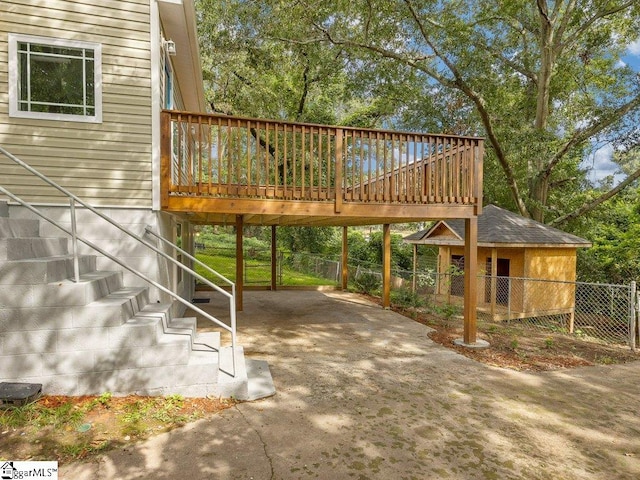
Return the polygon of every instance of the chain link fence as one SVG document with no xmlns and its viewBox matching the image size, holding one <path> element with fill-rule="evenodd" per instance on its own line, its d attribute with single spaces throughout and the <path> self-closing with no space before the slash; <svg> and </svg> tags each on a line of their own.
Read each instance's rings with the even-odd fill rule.
<svg viewBox="0 0 640 480">
<path fill-rule="evenodd" d="M 635 349 L 637 339 L 636 308 L 636 286 L 634 281 L 629 285 L 621 285 L 579 282 L 566 282 L 526 278 L 479 276 L 477 280 L 477 318 L 481 321 L 518 323 L 526 327 L 543 329 L 607 343 L 627 345 Z M 392 302 L 395 297 L 406 301 L 416 297 L 427 304 L 445 310 L 450 314 L 462 314 L 464 291 L 464 275 L 460 272 L 439 274 L 435 265 L 415 272 L 392 268 L 391 277 Z M 295 271 L 326 279 L 328 284 L 336 285 L 341 283 L 341 261 L 303 253 L 285 254 L 278 252 L 278 274 L 281 285 L 281 270 L 283 264 Z M 350 265 L 348 267 L 348 281 L 359 291 L 377 295 L 382 287 L 382 267 L 375 265 Z M 245 269 L 246 283 L 267 283 L 270 277 L 269 252 L 247 251 L 244 256 L 256 260 L 258 264 Z M 229 250 L 228 256 L 236 255 Z"/>
<path fill-rule="evenodd" d="M 479 276 L 477 280 L 477 313 L 480 321 L 518 323 L 525 327 L 542 329 L 608 343 L 626 345 L 635 348 L 637 337 L 637 295 L 635 281 L 628 285 L 621 285 L 556 281 L 526 278 Z M 392 300 L 395 293 L 403 290 L 424 299 L 427 304 L 461 315 L 464 296 L 464 274 L 437 274 L 434 269 L 420 272 L 394 271 L 391 278 Z M 380 289 L 382 281 L 381 269 L 371 269 L 356 267 L 350 270 L 350 278 L 356 287 L 363 291 Z"/>
</svg>

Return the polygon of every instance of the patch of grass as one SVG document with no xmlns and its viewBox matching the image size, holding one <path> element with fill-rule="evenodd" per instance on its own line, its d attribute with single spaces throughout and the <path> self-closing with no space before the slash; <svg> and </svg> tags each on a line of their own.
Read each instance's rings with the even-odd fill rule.
<svg viewBox="0 0 640 480">
<path fill-rule="evenodd" d="M 204 263 L 230 280 L 235 282 L 236 274 L 235 258 L 223 255 L 213 255 L 202 253 L 197 253 L 196 258 Z M 282 270 L 282 284 L 286 286 L 313 286 L 332 285 L 331 281 L 326 279 L 296 271 L 290 268 L 284 267 Z M 257 259 L 245 259 L 246 265 L 247 279 L 245 279 L 246 284 L 269 284 L 271 277 L 271 268 L 270 264 L 265 264 L 265 261 Z M 222 285 L 219 279 L 208 272 L 201 266 L 196 264 L 195 270 L 199 274 L 211 281 L 215 284 Z"/>
<path fill-rule="evenodd" d="M 55 407 L 47 407 L 37 403 L 34 403 L 22 406 L 12 407 L 2 412 L 0 416 L 0 426 L 12 428 L 22 428 L 28 426 L 45 427 L 49 426 L 55 429 L 65 426 L 75 426 L 81 422 L 84 416 L 84 412 L 80 409 L 75 407 L 71 402 L 67 402 Z"/>
<path fill-rule="evenodd" d="M 139 439 L 180 426 L 187 422 L 199 419 L 234 405 L 234 401 L 215 399 L 184 399 L 180 394 L 163 397 L 113 397 L 109 392 L 99 396 L 76 397 L 44 396 L 34 403 L 24 406 L 0 410 L 0 427 L 2 434 L 0 445 L 0 459 L 25 460 L 57 460 L 63 463 L 72 459 L 84 458 L 113 448 L 128 440 L 126 436 Z"/>
</svg>

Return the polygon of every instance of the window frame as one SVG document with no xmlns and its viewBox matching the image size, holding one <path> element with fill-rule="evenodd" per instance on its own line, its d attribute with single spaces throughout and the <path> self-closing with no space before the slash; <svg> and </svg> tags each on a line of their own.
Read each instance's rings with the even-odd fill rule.
<svg viewBox="0 0 640 480">
<path fill-rule="evenodd" d="M 102 45 L 98 43 L 63 39 L 10 33 L 8 37 L 9 51 L 9 117 L 67 121 L 89 123 L 102 123 Z M 20 65 L 18 53 L 18 43 L 25 43 L 38 44 L 56 47 L 87 49 L 93 51 L 94 89 L 94 116 L 87 115 L 25 111 L 19 109 L 19 71 Z"/>
</svg>

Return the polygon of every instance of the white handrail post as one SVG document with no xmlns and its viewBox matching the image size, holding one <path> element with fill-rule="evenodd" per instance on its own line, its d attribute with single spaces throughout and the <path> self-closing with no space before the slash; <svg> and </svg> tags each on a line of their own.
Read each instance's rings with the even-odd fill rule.
<svg viewBox="0 0 640 480">
<path fill-rule="evenodd" d="M 231 333 L 232 355 L 232 361 L 233 377 L 237 376 L 236 375 L 236 300 L 235 283 L 231 284 L 232 295 L 232 299 L 230 299 L 230 319 Z"/>
<path fill-rule="evenodd" d="M 72 198 L 69 199 L 70 205 L 70 212 L 72 239 L 73 264 L 74 272 L 74 281 L 79 284 L 80 280 L 78 251 L 77 229 L 76 223 L 75 200 Z"/>
</svg>

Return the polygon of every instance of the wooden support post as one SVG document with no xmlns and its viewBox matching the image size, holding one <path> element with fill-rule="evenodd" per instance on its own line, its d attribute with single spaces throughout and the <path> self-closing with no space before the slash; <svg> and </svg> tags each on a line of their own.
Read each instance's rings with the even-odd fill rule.
<svg viewBox="0 0 640 480">
<path fill-rule="evenodd" d="M 391 261 L 391 247 L 390 228 L 390 224 L 384 224 L 383 229 L 383 296 L 382 298 L 383 308 L 389 308 L 390 306 Z"/>
<path fill-rule="evenodd" d="M 244 276 L 243 266 L 244 262 L 243 245 L 243 215 L 236 215 L 236 311 L 243 311 L 243 298 Z"/>
<path fill-rule="evenodd" d="M 477 217 L 465 219 L 465 243 L 464 266 L 464 326 L 463 339 L 465 344 L 472 345 L 476 343 L 477 337 L 477 320 L 476 316 L 477 298 Z"/>
<path fill-rule="evenodd" d="M 490 281 L 491 282 L 490 287 L 491 315 L 494 316 L 496 312 L 497 292 L 497 271 L 498 265 L 497 248 L 492 248 L 491 253 L 491 272 L 489 272 L 490 276 L 491 276 Z"/>
<path fill-rule="evenodd" d="M 342 251 L 341 274 L 341 287 L 343 291 L 346 291 L 348 287 L 348 227 L 344 225 L 343 229 L 342 242 Z"/>
<path fill-rule="evenodd" d="M 271 234 L 271 290 L 274 291 L 277 289 L 277 244 L 276 225 L 272 225 Z"/>
<path fill-rule="evenodd" d="M 416 291 L 416 284 L 417 262 L 417 244 L 413 244 L 413 265 L 412 286 L 412 291 L 415 295 Z"/>
</svg>

